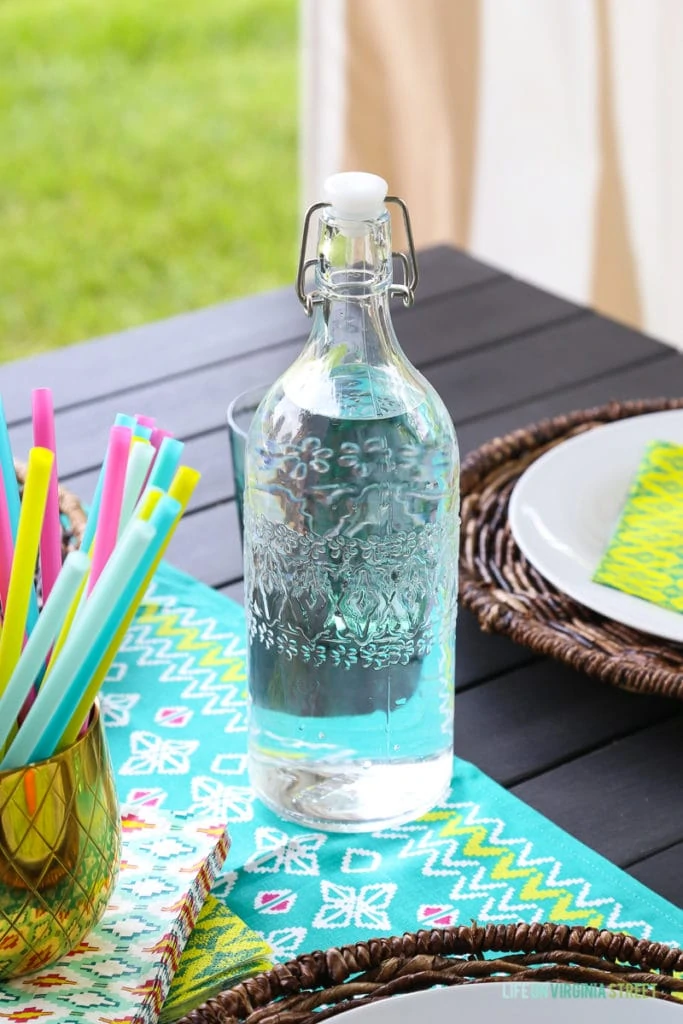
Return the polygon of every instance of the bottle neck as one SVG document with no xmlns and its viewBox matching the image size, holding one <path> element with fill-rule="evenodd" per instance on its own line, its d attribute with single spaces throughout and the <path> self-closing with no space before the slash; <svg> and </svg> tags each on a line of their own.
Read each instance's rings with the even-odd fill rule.
<svg viewBox="0 0 683 1024">
<path fill-rule="evenodd" d="M 336 219 L 329 210 L 321 218 L 318 242 L 315 284 L 320 300 L 315 306 L 311 343 L 315 346 L 315 355 L 333 358 L 334 363 L 353 362 L 371 365 L 389 361 L 400 351 L 391 321 L 390 304 L 390 291 L 393 279 L 391 248 L 390 219 L 385 212 L 377 220 L 355 224 Z"/>
</svg>

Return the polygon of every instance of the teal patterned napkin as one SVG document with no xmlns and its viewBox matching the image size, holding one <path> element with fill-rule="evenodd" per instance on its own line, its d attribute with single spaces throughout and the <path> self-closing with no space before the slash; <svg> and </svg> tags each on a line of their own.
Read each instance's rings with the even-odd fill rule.
<svg viewBox="0 0 683 1024">
<path fill-rule="evenodd" d="M 306 830 L 279 820 L 253 797 L 247 775 L 245 637 L 244 612 L 239 606 L 178 571 L 163 566 L 111 670 L 103 705 L 121 796 L 138 809 L 161 807 L 197 816 L 212 814 L 228 821 L 233 847 L 214 894 L 268 942 L 280 960 L 301 952 L 419 928 L 470 922 L 553 921 L 620 930 L 664 942 L 683 943 L 683 912 L 561 830 L 468 763 L 455 760 L 452 788 L 445 802 L 418 822 L 372 834 L 338 835 Z"/>
</svg>

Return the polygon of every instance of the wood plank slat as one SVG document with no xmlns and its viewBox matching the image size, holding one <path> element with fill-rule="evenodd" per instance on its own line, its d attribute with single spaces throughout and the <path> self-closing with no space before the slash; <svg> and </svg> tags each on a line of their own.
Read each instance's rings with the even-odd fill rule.
<svg viewBox="0 0 683 1024">
<path fill-rule="evenodd" d="M 464 455 L 490 439 L 545 418 L 612 401 L 661 397 L 680 397 L 683 393 L 683 356 L 662 348 L 660 357 L 638 365 L 611 373 L 591 382 L 554 390 L 543 396 L 499 412 L 489 413 L 457 424 L 461 450 Z M 231 458 L 225 427 L 188 440 L 187 460 L 204 473 L 197 507 L 209 506 L 234 496 Z M 98 474 L 96 470 L 87 470 L 77 475 L 60 474 L 74 492 L 88 502 L 91 498 Z"/>
<path fill-rule="evenodd" d="M 679 907 L 683 909 L 683 842 L 673 845 L 645 859 L 628 866 L 627 870 L 637 879 Z"/>
<path fill-rule="evenodd" d="M 617 325 L 605 323 L 600 334 L 601 320 L 588 312 L 561 327 L 546 327 L 554 307 L 561 319 L 566 316 L 565 302 L 546 297 L 533 288 L 524 304 L 509 306 L 510 282 L 504 281 L 486 287 L 488 308 L 492 311 L 493 324 L 498 302 L 509 311 L 508 326 L 519 337 L 498 346 L 494 357 L 487 351 L 467 352 L 468 348 L 496 339 L 481 328 L 446 332 L 444 325 L 476 298 L 476 293 L 444 297 L 404 313 L 400 341 L 419 367 L 449 346 L 465 353 L 425 369 L 426 376 L 436 385 L 457 420 L 495 412 L 504 405 L 572 381 L 576 383 L 595 373 L 621 369 L 643 358 L 656 357 L 660 351 L 655 342 Z M 226 364 L 186 374 L 181 381 L 173 379 L 139 387 L 122 396 L 111 397 L 56 413 L 56 424 L 60 474 L 64 478 L 100 464 L 104 440 L 118 411 L 144 411 L 183 439 L 224 427 L 227 402 L 240 391 L 274 378 L 289 366 L 301 346 L 298 340 L 265 352 L 251 353 Z M 14 426 L 10 432 L 16 453 L 27 452 L 32 442 L 31 423 Z"/>
<path fill-rule="evenodd" d="M 509 394 L 515 386 L 520 393 L 527 386 L 524 375 L 528 375 L 529 359 L 541 351 L 545 332 L 521 338 L 512 345 L 503 345 L 496 353 L 496 373 L 486 378 L 480 359 L 488 353 L 465 356 L 457 362 L 463 370 L 463 382 L 454 379 L 452 391 L 444 394 L 450 406 L 475 406 L 494 412 L 501 389 L 507 388 Z M 186 549 L 183 556 L 195 567 L 190 571 L 212 586 L 221 585 L 240 576 L 237 559 L 228 555 L 237 543 L 237 532 L 232 536 L 225 534 L 223 513 L 213 506 L 187 517 L 183 524 Z M 565 325 L 568 334 L 557 340 L 555 366 L 562 366 L 564 373 L 554 370 L 554 380 L 586 372 L 583 368 L 586 354 L 594 345 L 592 334 L 583 330 L 584 320 Z M 227 446 L 223 434 L 216 442 L 213 456 L 208 465 L 196 464 L 205 473 L 209 484 L 201 483 L 196 497 L 195 508 L 205 505 L 203 486 L 212 494 L 229 492 L 232 485 Z M 604 366 L 612 361 L 639 356 L 640 351 L 635 340 L 631 349 L 619 343 L 623 340 L 621 332 L 610 333 L 613 346 L 594 360 Z M 208 540 L 214 528 L 219 529 L 217 544 L 225 542 L 225 553 L 220 547 L 215 551 Z M 79 421 L 83 410 L 74 410 L 61 416 L 78 417 L 80 429 L 86 433 L 86 425 Z M 202 410 L 211 404 L 209 395 L 205 393 L 201 400 Z M 437 376 L 437 371 L 445 372 L 444 366 L 427 371 Z M 676 356 L 675 367 L 683 367 L 683 360 Z M 79 452 L 91 441 L 84 437 Z M 212 387 L 211 381 L 205 381 L 207 390 Z M 170 403 L 173 396 L 167 395 L 166 400 Z M 192 450 L 188 448 L 188 458 L 192 457 Z M 649 349 L 649 340 L 643 339 Z M 257 378 L 258 370 L 252 370 Z M 572 361 L 571 352 L 577 361 Z M 489 381 L 493 390 L 489 392 Z M 217 391 L 223 393 L 219 385 Z"/>
<path fill-rule="evenodd" d="M 646 858 L 655 851 L 683 840 L 683 814 L 680 769 L 681 750 L 683 746 L 683 715 L 664 721 L 512 787 L 515 794 L 573 835 L 618 865 L 624 866 Z"/>
<path fill-rule="evenodd" d="M 208 434 L 188 439 L 182 460 L 202 472 L 202 478 L 198 495 L 193 501 L 189 513 L 232 499 L 235 492 L 230 448 L 227 427 L 223 427 Z M 60 473 L 60 480 L 67 485 L 69 489 L 87 503 L 91 501 L 99 474 L 99 467 L 94 467 L 75 474 Z"/>
<path fill-rule="evenodd" d="M 300 338 L 267 351 L 249 352 L 235 360 L 185 373 L 182 379 L 167 379 L 137 387 L 122 396 L 107 397 L 57 412 L 56 421 L 60 474 L 63 479 L 99 465 L 108 431 L 118 411 L 145 412 L 183 439 L 224 428 L 226 408 L 232 398 L 242 390 L 274 379 L 289 366 L 302 347 Z M 540 291 L 502 278 L 484 288 L 493 334 L 479 324 L 478 316 L 468 323 L 466 313 L 471 303 L 478 305 L 481 298 L 477 290 L 437 297 L 430 303 L 405 311 L 401 326 L 401 340 L 410 358 L 418 365 L 472 348 L 493 340 L 505 321 L 512 332 L 520 333 L 518 354 L 509 344 L 502 346 L 494 366 L 502 362 L 501 370 L 491 374 L 489 392 L 481 392 L 485 408 L 501 404 L 499 373 L 507 373 L 516 384 L 516 397 L 528 387 L 528 366 L 521 370 L 526 347 L 531 346 L 535 359 L 540 343 L 523 333 L 541 329 L 550 320 L 567 318 L 568 303 Z M 619 345 L 616 336 L 602 346 L 598 364 L 622 366 L 634 357 L 635 343 Z M 488 353 L 473 353 L 456 359 L 467 381 L 483 377 L 478 360 L 489 360 Z M 11 433 L 16 453 L 28 451 L 32 438 L 30 421 L 12 426 Z M 429 368 L 426 375 L 437 383 L 453 364 L 450 362 Z M 657 349 L 645 338 L 636 349 L 639 356 Z M 558 342 L 557 349 L 565 352 L 563 368 L 571 378 L 569 351 Z M 468 395 L 468 411 L 476 407 L 477 395 Z M 592 314 L 573 312 L 568 315 L 591 319 Z M 517 301 L 518 289 L 523 288 L 524 302 Z M 575 374 L 580 366 L 580 352 L 576 358 Z M 461 326 L 454 332 L 453 323 L 461 320 Z M 467 370 L 473 360 L 475 368 Z"/>
<path fill-rule="evenodd" d="M 244 590 L 243 579 L 236 582 L 220 588 L 220 592 L 225 596 L 239 604 L 244 605 Z"/>
<path fill-rule="evenodd" d="M 305 335 L 308 323 L 291 286 L 191 312 L 8 364 L 0 367 L 0 386 L 7 418 L 11 423 L 26 420 L 30 414 L 30 388 L 49 385 L 54 391 L 55 406 L 59 409 L 124 392 L 161 379 L 179 375 L 249 352 L 273 348 L 287 340 Z M 421 280 L 419 302 L 427 302 L 437 295 L 471 287 L 502 276 L 500 272 L 449 246 L 437 246 L 419 253 Z M 399 317 L 403 315 L 403 307 L 397 299 L 394 311 Z"/>
<path fill-rule="evenodd" d="M 242 578 L 243 564 L 236 503 L 232 501 L 203 511 L 196 515 L 185 515 L 179 524 L 166 554 L 167 561 L 212 587 L 219 586 Z"/>
<path fill-rule="evenodd" d="M 631 365 L 662 357 L 662 347 L 645 336 L 616 323 L 591 314 L 554 327 L 546 327 L 499 345 L 492 351 L 478 351 L 428 369 L 424 373 L 438 389 L 456 423 L 494 413 L 505 407 L 526 403 L 570 384 L 589 383 L 596 375 L 609 374 Z"/>
<path fill-rule="evenodd" d="M 528 400 L 494 413 L 475 417 L 456 426 L 463 454 L 472 451 L 488 440 L 547 418 L 616 401 L 664 397 L 680 397 L 683 393 L 683 357 L 662 347 L 660 356 L 647 362 L 606 374 L 595 380 L 572 385 L 568 382 L 536 399 Z"/>
<path fill-rule="evenodd" d="M 666 699 L 635 695 L 605 685 L 562 664 L 543 659 L 524 667 L 510 671 L 457 696 L 455 710 L 456 752 L 463 758 L 474 762 L 485 772 L 505 786 L 511 786 L 531 775 L 536 775 L 594 748 L 650 724 L 670 718 L 677 713 L 677 706 Z"/>
</svg>

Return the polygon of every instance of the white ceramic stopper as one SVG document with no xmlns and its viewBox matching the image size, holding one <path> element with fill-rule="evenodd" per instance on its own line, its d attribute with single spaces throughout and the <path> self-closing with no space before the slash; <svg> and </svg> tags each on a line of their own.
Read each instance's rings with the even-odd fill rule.
<svg viewBox="0 0 683 1024">
<path fill-rule="evenodd" d="M 344 172 L 327 177 L 323 187 L 324 200 L 331 204 L 335 213 L 340 219 L 352 221 L 363 221 L 375 219 L 382 211 L 388 188 L 387 182 L 379 176 L 364 172 Z"/>
</svg>

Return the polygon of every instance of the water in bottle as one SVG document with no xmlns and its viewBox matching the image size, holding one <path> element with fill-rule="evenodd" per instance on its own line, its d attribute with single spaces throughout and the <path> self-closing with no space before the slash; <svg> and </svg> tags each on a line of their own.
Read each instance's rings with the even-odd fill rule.
<svg viewBox="0 0 683 1024">
<path fill-rule="evenodd" d="M 373 830 L 415 818 L 433 806 L 448 787 L 452 765 L 454 666 L 458 539 L 458 447 L 451 418 L 437 393 L 409 362 L 397 341 L 390 314 L 390 295 L 400 293 L 410 302 L 418 273 L 413 258 L 400 254 L 408 281 L 394 285 L 390 219 L 385 200 L 387 184 L 372 174 L 342 174 L 326 182 L 326 205 L 318 204 L 319 224 L 313 293 L 303 294 L 304 261 L 300 267 L 299 292 L 314 320 L 304 351 L 268 392 L 254 418 L 247 440 L 244 501 L 245 579 L 249 636 L 250 776 L 257 795 L 281 816 L 313 827 L 341 831 Z"/>
</svg>

